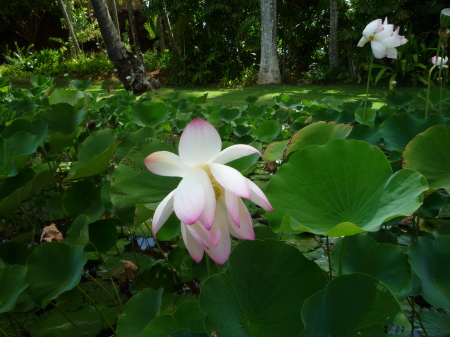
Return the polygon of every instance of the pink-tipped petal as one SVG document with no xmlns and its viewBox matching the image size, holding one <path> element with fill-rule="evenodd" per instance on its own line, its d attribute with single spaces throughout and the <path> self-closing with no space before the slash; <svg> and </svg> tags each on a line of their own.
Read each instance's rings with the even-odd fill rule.
<svg viewBox="0 0 450 337">
<path fill-rule="evenodd" d="M 178 218 L 184 223 L 190 225 L 198 221 L 204 210 L 206 203 L 206 194 L 201 181 L 204 170 L 200 169 L 194 169 L 183 178 L 176 189 L 174 195 L 174 210 Z"/>
<path fill-rule="evenodd" d="M 233 145 L 229 147 L 220 152 L 216 159 L 212 162 L 220 164 L 224 164 L 239 158 L 254 154 L 259 154 L 257 155 L 262 156 L 262 154 L 255 148 L 251 146 L 247 145 Z"/>
<path fill-rule="evenodd" d="M 225 191 L 225 203 L 231 219 L 236 226 L 240 228 L 239 204 L 238 200 L 240 200 L 240 198 L 226 190 Z"/>
<path fill-rule="evenodd" d="M 378 32 L 374 35 L 374 40 L 377 41 L 382 42 L 384 39 L 392 36 L 394 30 L 393 27 L 395 26 L 391 25 L 386 25 L 382 31 Z"/>
<path fill-rule="evenodd" d="M 221 139 L 216 129 L 208 122 L 198 118 L 196 118 L 187 125 L 181 136 L 179 146 L 179 155 L 183 162 L 193 168 L 202 166 L 214 160 L 221 151 Z"/>
<path fill-rule="evenodd" d="M 238 205 L 240 221 L 241 226 L 237 227 L 230 223 L 229 228 L 230 234 L 239 239 L 254 240 L 255 236 L 253 228 L 253 222 L 250 214 L 244 202 L 238 197 Z"/>
<path fill-rule="evenodd" d="M 248 184 L 251 190 L 251 196 L 250 200 L 259 206 L 266 210 L 270 211 L 274 210 L 267 198 L 263 192 L 255 183 L 248 179 Z"/>
<path fill-rule="evenodd" d="M 152 173 L 163 176 L 171 176 L 182 177 L 191 169 L 187 166 L 186 166 L 178 155 L 167 151 L 159 151 L 153 153 L 146 157 L 144 163 L 146 166 Z"/>
<path fill-rule="evenodd" d="M 225 230 L 222 230 L 221 237 L 219 243 L 215 246 L 213 246 L 209 249 L 205 249 L 206 253 L 210 256 L 212 260 L 219 264 L 222 264 L 226 262 L 230 254 L 231 248 L 231 242 L 227 227 L 225 227 Z"/>
<path fill-rule="evenodd" d="M 182 223 L 181 226 L 181 232 L 183 239 L 183 240 L 188 251 L 192 258 L 198 263 L 202 260 L 204 253 L 204 249 L 203 245 L 198 242 L 191 234 L 188 230 L 187 227 L 188 225 Z"/>
<path fill-rule="evenodd" d="M 213 225 L 214 221 L 215 212 L 216 206 L 216 202 L 215 193 L 209 177 L 205 170 L 197 170 L 197 178 L 202 188 L 205 193 L 205 203 L 203 211 L 200 216 L 198 220 L 204 225 L 207 230 L 210 230 Z"/>
<path fill-rule="evenodd" d="M 371 45 L 372 51 L 375 57 L 375 58 L 380 59 L 386 57 L 387 53 L 386 48 L 383 44 L 377 41 L 371 41 Z"/>
<path fill-rule="evenodd" d="M 403 37 L 399 36 L 392 36 L 388 38 L 387 38 L 382 41 L 382 44 L 387 48 L 394 48 L 400 46 L 402 43 Z"/>
<path fill-rule="evenodd" d="M 152 229 L 154 236 L 155 234 L 155 237 L 157 232 L 166 221 L 173 211 L 173 198 L 175 191 L 170 192 L 160 203 L 156 209 L 152 220 Z"/>
<path fill-rule="evenodd" d="M 233 168 L 220 164 L 211 163 L 207 165 L 210 169 L 212 174 L 219 184 L 224 188 L 237 196 L 245 198 L 250 199 L 251 195 L 250 189 L 248 185 L 247 180 L 240 172 Z"/>
<path fill-rule="evenodd" d="M 363 47 L 366 43 L 370 41 L 369 39 L 364 36 L 360 39 L 360 40 L 357 45 L 359 47 Z"/>
</svg>

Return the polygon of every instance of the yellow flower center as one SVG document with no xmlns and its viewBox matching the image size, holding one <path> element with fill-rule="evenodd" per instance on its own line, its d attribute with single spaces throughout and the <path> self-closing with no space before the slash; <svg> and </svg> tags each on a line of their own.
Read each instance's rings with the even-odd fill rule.
<svg viewBox="0 0 450 337">
<path fill-rule="evenodd" d="M 215 195 L 216 201 L 218 200 L 221 194 L 221 190 L 217 183 L 212 183 L 213 188 Z"/>
</svg>

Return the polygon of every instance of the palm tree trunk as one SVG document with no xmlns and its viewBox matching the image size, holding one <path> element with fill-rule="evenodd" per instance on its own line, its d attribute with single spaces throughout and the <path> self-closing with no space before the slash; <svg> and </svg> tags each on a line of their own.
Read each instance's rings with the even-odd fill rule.
<svg viewBox="0 0 450 337">
<path fill-rule="evenodd" d="M 127 50 L 125 46 L 121 41 L 120 36 L 113 23 L 106 4 L 104 0 L 91 0 L 93 7 L 107 51 L 110 60 L 118 71 L 118 75 L 121 82 L 128 91 L 132 91 L 136 94 L 147 91 L 149 87 L 155 88 L 155 89 L 160 87 L 159 83 L 154 79 L 147 76 L 143 62 L 131 52 Z"/>
<path fill-rule="evenodd" d="M 338 5 L 337 0 L 330 0 L 330 32 L 329 37 L 330 35 L 329 50 L 329 62 L 330 68 L 337 68 L 339 65 L 338 41 Z"/>
<path fill-rule="evenodd" d="M 260 67 L 257 84 L 261 85 L 272 84 L 277 84 L 281 83 L 281 79 L 278 61 L 277 49 L 276 32 L 276 0 L 261 0 L 261 56 Z"/>
<path fill-rule="evenodd" d="M 133 41 L 135 52 L 138 58 L 143 62 L 143 58 L 141 50 L 137 32 L 134 14 L 134 12 L 131 0 L 126 0 L 127 7 L 128 11 L 130 25 L 130 29 L 132 34 Z"/>
</svg>

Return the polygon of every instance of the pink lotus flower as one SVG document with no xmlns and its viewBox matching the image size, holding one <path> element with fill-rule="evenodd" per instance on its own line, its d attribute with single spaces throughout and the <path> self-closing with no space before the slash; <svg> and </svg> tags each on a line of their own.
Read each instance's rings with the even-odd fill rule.
<svg viewBox="0 0 450 337">
<path fill-rule="evenodd" d="M 370 41 L 373 54 L 376 58 L 380 59 L 386 57 L 394 59 L 397 59 L 397 52 L 396 47 L 401 46 L 409 41 L 405 38 L 398 35 L 399 31 L 399 26 L 395 31 L 393 24 L 388 24 L 387 17 L 384 22 L 380 19 L 375 20 L 368 24 L 363 31 L 363 36 L 358 43 L 358 47 L 363 47 L 366 43 Z"/>
<path fill-rule="evenodd" d="M 431 62 L 435 65 L 441 68 L 443 67 L 448 68 L 448 65 L 446 64 L 448 61 L 448 57 L 443 57 L 445 58 L 433 56 L 431 59 Z"/>
<path fill-rule="evenodd" d="M 179 144 L 179 155 L 165 151 L 161 151 L 150 154 L 144 161 L 147 168 L 153 173 L 158 175 L 183 177 L 181 181 L 175 190 L 163 199 L 155 211 L 152 226 L 155 235 L 173 211 L 181 221 L 181 230 L 183 239 L 190 254 L 196 262 L 200 262 L 205 251 L 215 262 L 222 264 L 228 259 L 231 244 L 229 234 L 241 239 L 254 240 L 254 235 L 251 217 L 241 198 L 247 198 L 266 210 L 273 210 L 271 205 L 259 187 L 236 170 L 224 164 L 239 158 L 256 153 L 262 156 L 259 151 L 248 145 L 233 145 L 221 151 L 222 144 L 219 134 L 211 124 L 201 119 L 196 118 L 188 124 L 182 134 Z"/>
</svg>

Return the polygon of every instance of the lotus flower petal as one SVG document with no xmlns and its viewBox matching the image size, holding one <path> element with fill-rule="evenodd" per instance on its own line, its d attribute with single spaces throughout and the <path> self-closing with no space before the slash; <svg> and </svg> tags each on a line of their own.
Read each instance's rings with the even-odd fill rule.
<svg viewBox="0 0 450 337">
<path fill-rule="evenodd" d="M 212 174 L 218 183 L 224 188 L 237 196 L 249 199 L 251 198 L 251 192 L 247 182 L 247 179 L 243 177 L 241 173 L 235 169 L 225 165 L 212 163 L 207 165 L 210 169 Z"/>
<path fill-rule="evenodd" d="M 185 176 L 179 184 L 174 193 L 174 209 L 177 216 L 183 223 L 190 225 L 198 221 L 204 210 L 206 202 L 206 196 L 207 192 L 205 192 L 204 180 L 202 176 L 206 173 L 200 169 L 194 169 Z"/>
<path fill-rule="evenodd" d="M 363 47 L 366 43 L 370 41 L 369 39 L 364 36 L 360 39 L 360 40 L 357 45 L 359 47 Z"/>
<path fill-rule="evenodd" d="M 260 156 L 263 156 L 262 155 L 258 150 L 251 146 L 247 145 L 233 145 L 229 147 L 220 152 L 220 154 L 218 155 L 214 161 L 214 163 L 223 164 L 227 163 L 245 156 L 251 155 L 256 153 Z"/>
<path fill-rule="evenodd" d="M 175 191 L 176 190 L 174 190 L 165 197 L 158 206 L 155 211 L 152 221 L 152 231 L 155 236 L 157 232 L 166 221 L 173 211 L 173 198 Z"/>
<path fill-rule="evenodd" d="M 376 58 L 380 59 L 386 57 L 387 53 L 386 47 L 381 42 L 375 41 L 371 41 L 371 45 L 372 51 L 375 57 Z"/>
<path fill-rule="evenodd" d="M 240 200 L 241 199 L 229 191 L 225 190 L 225 198 L 224 196 L 226 206 L 228 210 L 230 217 L 234 224 L 238 227 L 240 227 L 240 223 L 239 206 L 238 200 Z"/>
<path fill-rule="evenodd" d="M 267 198 L 260 188 L 253 182 L 251 180 L 247 179 L 248 184 L 251 190 L 251 196 L 250 200 L 259 206 L 266 210 L 272 211 L 273 209 Z"/>
<path fill-rule="evenodd" d="M 254 240 L 255 236 L 253 228 L 253 222 L 249 212 L 242 199 L 238 198 L 239 219 L 240 227 L 235 226 L 234 224 L 230 223 L 229 228 L 231 234 L 235 237 L 239 239 Z"/>
<path fill-rule="evenodd" d="M 144 163 L 146 166 L 152 173 L 163 176 L 183 177 L 189 169 L 184 163 L 179 156 L 173 153 L 166 151 L 159 151 L 153 153 L 146 157 Z"/>
<path fill-rule="evenodd" d="M 221 148 L 221 139 L 216 129 L 209 123 L 203 120 L 196 118 L 186 126 L 182 134 L 179 145 L 179 155 L 183 162 L 193 168 L 202 166 L 207 163 L 211 162 L 219 155 Z"/>
<path fill-rule="evenodd" d="M 188 225 L 181 223 L 181 232 L 183 239 L 183 240 L 188 251 L 192 258 L 198 263 L 202 260 L 204 253 L 204 248 L 202 244 L 197 241 L 188 229 Z"/>
<path fill-rule="evenodd" d="M 384 27 L 380 24 L 382 24 L 382 20 L 380 19 L 378 19 L 371 22 L 367 25 L 363 31 L 363 36 L 364 36 L 369 39 L 369 38 L 371 35 L 384 29 Z"/>
</svg>

